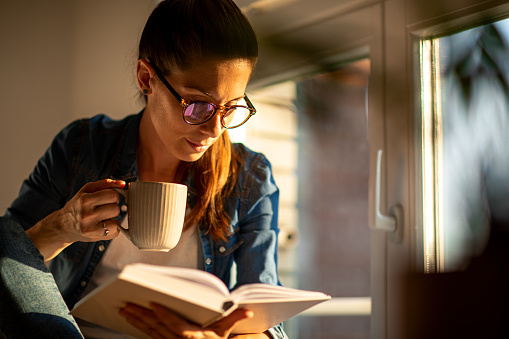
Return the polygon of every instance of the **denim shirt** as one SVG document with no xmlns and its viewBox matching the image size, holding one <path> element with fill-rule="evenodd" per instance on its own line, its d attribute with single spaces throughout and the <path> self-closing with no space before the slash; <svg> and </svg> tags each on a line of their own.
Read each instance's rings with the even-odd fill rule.
<svg viewBox="0 0 509 339">
<path fill-rule="evenodd" d="M 136 156 L 138 133 L 142 112 L 119 121 L 114 121 L 103 115 L 77 121 L 64 128 L 56 137 L 27 180 L 23 183 L 18 197 L 7 210 L 6 215 L 21 224 L 26 230 L 51 213 L 62 208 L 86 183 L 107 178 L 123 180 L 129 183 L 138 179 Z M 201 268 L 217 276 L 228 286 L 234 281 L 237 286 L 250 283 L 278 284 L 277 269 L 277 238 L 278 234 L 277 219 L 279 192 L 273 178 L 270 164 L 263 154 L 253 152 L 241 144 L 233 144 L 244 160 L 233 190 L 224 202 L 224 207 L 230 218 L 230 237 L 224 242 L 214 242 L 203 224 L 199 226 L 202 249 L 199 254 Z M 70 309 L 80 298 L 91 279 L 93 273 L 111 241 L 99 241 L 90 243 L 77 242 L 69 246 L 52 260 L 50 268 L 65 301 Z M 188 203 L 191 208 L 196 200 L 196 191 L 190 175 L 186 183 L 188 187 Z M 280 325 L 269 330 L 274 338 L 287 338 Z M 237 277 L 231 277 L 231 266 L 236 263 Z M 120 222 L 126 215 L 122 212 L 117 218 Z"/>
</svg>

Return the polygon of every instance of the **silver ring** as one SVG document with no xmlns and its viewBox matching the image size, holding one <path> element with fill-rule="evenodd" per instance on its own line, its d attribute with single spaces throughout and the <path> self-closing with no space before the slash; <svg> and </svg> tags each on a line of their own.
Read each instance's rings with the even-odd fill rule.
<svg viewBox="0 0 509 339">
<path fill-rule="evenodd" d="M 102 225 L 103 225 L 104 232 L 103 236 L 107 236 L 109 234 L 109 230 L 108 230 L 104 221 L 102 221 Z"/>
</svg>

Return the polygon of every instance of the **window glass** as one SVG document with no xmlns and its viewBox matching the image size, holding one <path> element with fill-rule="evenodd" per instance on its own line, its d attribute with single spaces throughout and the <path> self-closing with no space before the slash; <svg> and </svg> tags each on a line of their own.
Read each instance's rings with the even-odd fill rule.
<svg viewBox="0 0 509 339">
<path fill-rule="evenodd" d="M 328 293 L 333 297 L 327 308 L 309 312 L 285 322 L 285 328 L 291 338 L 370 338 L 370 234 L 368 223 L 369 152 L 366 98 L 370 65 L 369 60 L 365 59 L 340 66 L 332 72 L 272 86 L 248 93 L 258 112 L 242 129 L 233 130 L 232 139 L 244 142 L 248 147 L 266 154 L 273 166 L 275 178 L 281 192 L 279 224 L 281 230 L 279 254 L 279 273 L 283 285 Z"/>
<path fill-rule="evenodd" d="M 434 223 L 424 223 L 424 235 L 430 227 L 435 227 L 436 250 L 438 271 L 451 271 L 465 268 L 471 258 L 481 254 L 489 238 L 492 219 L 506 223 L 509 219 L 509 111 L 508 107 L 509 79 L 509 21 L 505 20 L 423 43 L 433 47 L 423 49 L 423 53 L 431 54 L 429 84 L 423 83 L 424 93 L 427 85 L 432 95 L 423 97 L 423 107 L 432 106 L 428 111 L 424 110 L 423 123 L 433 117 L 433 126 L 429 129 L 434 143 L 423 147 L 434 151 L 430 160 L 435 164 L 427 169 L 425 160 L 424 172 L 434 171 L 434 186 L 437 206 L 434 215 Z M 425 61 L 422 69 L 426 69 Z"/>
</svg>

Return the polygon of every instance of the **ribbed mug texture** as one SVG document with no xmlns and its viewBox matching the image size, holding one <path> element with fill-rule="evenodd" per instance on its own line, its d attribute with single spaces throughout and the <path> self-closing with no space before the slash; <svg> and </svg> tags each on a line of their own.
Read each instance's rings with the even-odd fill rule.
<svg viewBox="0 0 509 339">
<path fill-rule="evenodd" d="M 166 251 L 170 250 L 176 246 L 181 236 L 185 214 L 187 194 L 187 187 L 183 185 L 167 183 L 149 182 L 134 182 L 129 185 L 127 204 L 128 206 L 128 222 L 130 239 L 136 246 L 142 250 L 161 251 Z"/>
</svg>

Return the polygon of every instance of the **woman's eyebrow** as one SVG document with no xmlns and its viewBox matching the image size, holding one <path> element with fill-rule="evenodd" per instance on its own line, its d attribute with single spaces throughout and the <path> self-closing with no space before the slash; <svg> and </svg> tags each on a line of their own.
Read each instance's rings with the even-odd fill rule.
<svg viewBox="0 0 509 339">
<path fill-rule="evenodd" d="M 245 97 L 245 94 L 240 97 L 233 99 L 229 100 L 228 102 L 236 101 L 240 100 Z"/>
<path fill-rule="evenodd" d="M 203 94 L 209 98 L 210 100 L 211 98 L 211 102 L 213 102 L 217 101 L 216 99 L 212 97 L 212 95 L 208 92 L 202 89 L 194 87 L 188 87 L 188 89 L 194 90 L 199 92 Z M 228 103 L 233 101 L 237 101 L 245 97 L 245 94 L 237 98 L 231 99 L 228 101 L 226 102 Z"/>
</svg>

